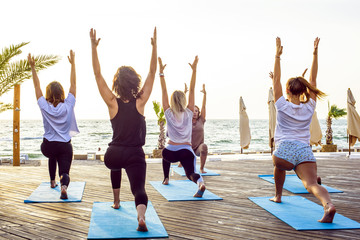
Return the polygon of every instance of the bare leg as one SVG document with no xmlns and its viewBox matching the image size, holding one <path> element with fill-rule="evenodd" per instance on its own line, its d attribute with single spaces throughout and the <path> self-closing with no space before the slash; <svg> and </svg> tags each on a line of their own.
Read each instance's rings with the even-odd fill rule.
<svg viewBox="0 0 360 240">
<path fill-rule="evenodd" d="M 207 173 L 204 169 L 205 164 L 207 156 L 207 154 L 202 154 L 201 152 L 200 157 L 200 173 Z"/>
<path fill-rule="evenodd" d="M 203 143 L 204 144 L 201 144 L 199 148 L 200 152 L 200 173 L 206 173 L 206 171 L 204 169 L 205 163 L 207 158 L 208 150 L 208 149 L 207 145 Z"/>
<path fill-rule="evenodd" d="M 148 231 L 145 220 L 146 205 L 142 204 L 140 204 L 135 208 L 137 209 L 138 217 L 138 226 L 137 231 L 146 232 Z"/>
<path fill-rule="evenodd" d="M 294 165 L 287 161 L 283 159 L 279 158 L 274 155 L 273 156 L 274 171 L 275 191 L 275 197 L 268 200 L 273 201 L 278 203 L 282 202 L 281 201 L 283 186 L 285 180 L 286 174 L 286 170 L 290 170 L 293 169 Z"/>
<path fill-rule="evenodd" d="M 112 206 L 112 208 L 117 209 L 121 208 L 120 207 L 120 188 L 116 188 L 118 189 L 113 189 L 114 202 Z"/>
<path fill-rule="evenodd" d="M 295 170 L 297 174 L 302 181 L 306 189 L 311 193 L 318 199 L 320 200 L 324 208 L 324 214 L 322 218 L 318 222 L 328 223 L 332 223 L 336 210 L 335 206 L 332 203 L 328 191 L 322 186 L 318 184 L 317 171 L 316 163 L 312 162 L 305 162 L 298 165 Z"/>
<path fill-rule="evenodd" d="M 281 201 L 283 186 L 285 179 L 286 175 L 286 171 L 280 169 L 275 166 L 274 168 L 274 172 L 275 190 L 275 196 L 269 200 L 272 201 L 273 201 L 277 203 L 280 203 Z"/>
</svg>

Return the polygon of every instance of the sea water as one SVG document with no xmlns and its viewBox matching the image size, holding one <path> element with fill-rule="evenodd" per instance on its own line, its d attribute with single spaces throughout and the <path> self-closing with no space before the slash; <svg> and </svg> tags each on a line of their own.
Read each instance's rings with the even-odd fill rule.
<svg viewBox="0 0 360 240">
<path fill-rule="evenodd" d="M 210 153 L 239 153 L 241 149 L 240 145 L 239 120 L 235 119 L 208 119 L 205 124 L 205 142 L 208 146 Z M 77 121 L 80 134 L 72 138 L 73 149 L 75 154 L 86 154 L 89 152 L 95 152 L 101 154 L 105 153 L 107 147 L 112 137 L 112 128 L 109 120 L 79 120 Z M 40 146 L 42 142 L 42 136 L 44 132 L 42 120 L 22 120 L 20 124 L 20 150 L 21 154 L 28 154 L 30 158 L 45 158 L 41 155 Z M 250 120 L 251 140 L 250 147 L 243 152 L 261 152 L 270 150 L 268 137 L 269 129 L 269 124 L 267 119 L 261 120 Z M 12 155 L 12 120 L 0 120 L 0 156 L 8 155 Z M 147 130 L 146 141 L 144 148 L 145 153 L 150 154 L 156 148 L 159 134 L 159 127 L 156 120 L 147 118 L 146 123 Z M 333 142 L 338 145 L 338 148 L 348 148 L 346 129 L 347 125 L 346 119 L 340 119 L 338 120 L 333 120 L 332 128 L 333 132 Z M 323 118 L 319 120 L 323 135 L 322 143 L 325 143 L 326 122 Z M 313 146 L 313 149 L 320 149 L 320 147 Z"/>
</svg>

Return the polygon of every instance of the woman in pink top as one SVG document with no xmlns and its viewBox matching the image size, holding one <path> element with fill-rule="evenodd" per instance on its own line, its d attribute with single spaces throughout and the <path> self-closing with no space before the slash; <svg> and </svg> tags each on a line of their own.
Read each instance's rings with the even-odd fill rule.
<svg viewBox="0 0 360 240">
<path fill-rule="evenodd" d="M 302 77 L 290 78 L 286 84 L 286 93 L 289 101 L 286 101 L 283 95 L 281 82 L 280 57 L 283 49 L 280 38 L 276 38 L 276 50 L 273 83 L 275 102 L 277 113 L 277 122 L 275 132 L 275 138 L 276 150 L 273 155 L 275 187 L 275 197 L 269 200 L 279 203 L 281 202 L 282 192 L 287 170 L 294 170 L 303 183 L 307 190 L 320 200 L 324 208 L 324 215 L 318 222 L 331 223 L 337 210 L 331 201 L 329 194 L 325 188 L 318 184 L 316 160 L 310 146 L 310 124 L 316 105 L 317 98 L 325 96 L 325 94 L 316 88 L 316 81 L 318 66 L 318 57 L 317 59 L 319 38 L 315 39 L 314 44 L 313 59 L 309 82 Z M 306 101 L 302 102 L 299 98 L 305 94 Z"/>
</svg>

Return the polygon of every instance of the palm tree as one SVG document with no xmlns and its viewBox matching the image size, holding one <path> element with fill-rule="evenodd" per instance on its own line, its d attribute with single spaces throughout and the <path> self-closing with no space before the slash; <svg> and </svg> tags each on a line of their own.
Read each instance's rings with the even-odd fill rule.
<svg viewBox="0 0 360 240">
<path fill-rule="evenodd" d="M 332 105 L 331 108 L 328 102 L 329 110 L 327 120 L 326 119 L 327 124 L 326 137 L 326 144 L 331 145 L 329 144 L 333 144 L 332 127 L 331 129 L 332 122 L 332 118 L 337 119 L 346 115 L 347 114 L 344 108 L 342 109 L 338 108 L 336 105 Z"/>
<path fill-rule="evenodd" d="M 158 121 L 157 122 L 160 127 L 160 132 L 158 142 L 158 149 L 162 150 L 163 149 L 165 148 L 165 143 L 166 139 L 165 134 L 165 125 L 166 121 L 164 111 L 163 109 L 158 102 L 154 101 L 153 102 L 153 108 L 155 112 L 157 117 L 158 117 Z"/>
<path fill-rule="evenodd" d="M 12 58 L 22 53 L 21 48 L 30 42 L 22 42 L 22 43 L 8 47 L 3 48 L 0 57 L 0 96 L 1 96 L 13 88 L 17 84 L 21 84 L 25 80 L 31 78 L 31 68 L 27 60 L 27 59 L 10 62 Z M 34 57 L 35 61 L 35 65 L 36 71 L 42 70 L 57 63 L 61 59 L 55 55 L 40 55 Z M 0 113 L 13 108 L 13 104 L 0 102 Z"/>
</svg>

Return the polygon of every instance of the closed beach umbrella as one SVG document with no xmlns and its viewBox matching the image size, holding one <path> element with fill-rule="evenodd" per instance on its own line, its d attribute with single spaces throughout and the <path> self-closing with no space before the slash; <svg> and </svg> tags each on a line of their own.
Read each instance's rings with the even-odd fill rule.
<svg viewBox="0 0 360 240">
<path fill-rule="evenodd" d="M 310 126 L 310 133 L 311 137 L 310 138 L 310 145 L 316 145 L 316 146 L 321 144 L 322 134 L 319 121 L 317 117 L 317 112 L 315 111 L 312 117 L 312 120 Z"/>
<path fill-rule="evenodd" d="M 359 115 L 356 111 L 355 106 L 356 101 L 355 100 L 350 89 L 350 87 L 347 92 L 347 133 L 349 136 L 349 155 L 350 153 L 350 147 L 355 145 L 356 140 L 360 140 L 360 119 Z"/>
<path fill-rule="evenodd" d="M 275 147 L 274 142 L 274 136 L 276 124 L 276 111 L 274 97 L 273 90 L 270 86 L 268 97 L 269 115 L 269 146 L 271 149 L 271 155 L 274 147 Z"/>
<path fill-rule="evenodd" d="M 249 120 L 248 116 L 246 112 L 246 108 L 244 103 L 242 97 L 240 97 L 240 113 L 239 111 L 240 117 L 239 123 L 240 139 L 240 145 L 242 149 L 246 149 L 249 147 L 251 139 L 250 129 L 249 124 Z"/>
</svg>

